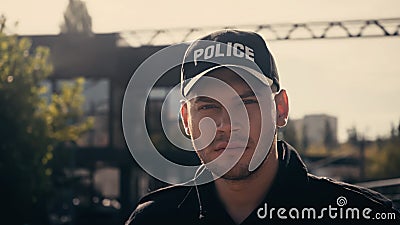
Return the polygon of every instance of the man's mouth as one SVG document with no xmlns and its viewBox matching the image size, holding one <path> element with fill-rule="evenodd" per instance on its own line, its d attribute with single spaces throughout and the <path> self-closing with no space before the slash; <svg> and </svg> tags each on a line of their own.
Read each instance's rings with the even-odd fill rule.
<svg viewBox="0 0 400 225">
<path fill-rule="evenodd" d="M 245 150 L 247 147 L 247 143 L 231 141 L 232 142 L 227 142 L 223 141 L 216 144 L 215 149 L 216 151 L 233 150 Z"/>
</svg>

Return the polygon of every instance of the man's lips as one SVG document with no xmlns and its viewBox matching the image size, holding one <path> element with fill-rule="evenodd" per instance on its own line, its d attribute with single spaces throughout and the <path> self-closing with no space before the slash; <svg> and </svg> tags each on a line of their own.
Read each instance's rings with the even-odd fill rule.
<svg viewBox="0 0 400 225">
<path fill-rule="evenodd" d="M 247 148 L 247 143 L 238 142 L 232 141 L 234 142 L 220 142 L 216 144 L 215 149 L 217 151 L 233 149 L 243 149 Z"/>
</svg>

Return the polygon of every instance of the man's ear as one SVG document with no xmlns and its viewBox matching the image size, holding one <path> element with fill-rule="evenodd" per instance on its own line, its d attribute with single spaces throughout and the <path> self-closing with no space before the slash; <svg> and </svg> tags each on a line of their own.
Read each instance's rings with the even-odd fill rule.
<svg viewBox="0 0 400 225">
<path fill-rule="evenodd" d="M 190 136 L 190 132 L 188 124 L 188 102 L 184 100 L 182 100 L 181 103 L 181 110 L 180 108 L 181 117 L 184 128 L 186 134 Z"/>
<path fill-rule="evenodd" d="M 276 124 L 279 127 L 283 127 L 286 125 L 288 117 L 289 109 L 289 104 L 288 97 L 286 91 L 287 90 L 282 89 L 279 93 L 275 95 L 276 113 L 277 113 Z"/>
</svg>

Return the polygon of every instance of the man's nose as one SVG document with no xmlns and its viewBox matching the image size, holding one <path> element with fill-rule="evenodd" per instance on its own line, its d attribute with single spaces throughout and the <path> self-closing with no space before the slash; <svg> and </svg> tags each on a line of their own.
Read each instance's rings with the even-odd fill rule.
<svg viewBox="0 0 400 225">
<path fill-rule="evenodd" d="M 230 114 L 224 107 L 221 111 L 219 116 L 216 122 L 217 126 L 217 131 L 228 133 L 230 133 L 232 129 L 232 131 L 236 131 L 240 130 L 240 118 L 237 118 L 236 119 L 234 113 L 235 113 L 234 110 L 231 110 Z M 230 118 L 235 118 L 234 120 L 232 122 L 232 119 Z"/>
<path fill-rule="evenodd" d="M 231 128 L 231 123 L 228 111 L 223 107 L 221 111 L 216 119 L 218 121 L 215 121 L 217 126 L 217 131 L 226 133 L 230 132 Z"/>
</svg>

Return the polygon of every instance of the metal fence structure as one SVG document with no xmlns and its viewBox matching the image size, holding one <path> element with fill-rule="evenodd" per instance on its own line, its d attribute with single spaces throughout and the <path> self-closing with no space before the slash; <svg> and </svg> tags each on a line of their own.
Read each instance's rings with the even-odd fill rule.
<svg viewBox="0 0 400 225">
<path fill-rule="evenodd" d="M 241 25 L 228 27 L 218 26 L 195 28 L 181 28 L 169 29 L 147 30 L 121 31 L 120 35 L 123 44 L 128 44 L 132 46 L 155 45 L 165 45 L 183 42 L 190 41 L 198 37 L 209 33 L 212 31 L 221 29 L 234 28 L 252 31 L 259 33 L 267 40 L 271 41 L 290 40 L 323 39 L 348 38 L 373 37 L 400 36 L 400 18 L 386 18 L 384 19 L 350 20 L 336 21 L 309 22 L 299 23 L 284 23 L 270 24 L 248 25 Z"/>
</svg>

